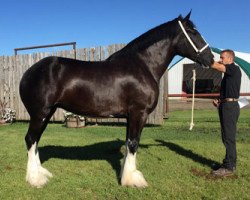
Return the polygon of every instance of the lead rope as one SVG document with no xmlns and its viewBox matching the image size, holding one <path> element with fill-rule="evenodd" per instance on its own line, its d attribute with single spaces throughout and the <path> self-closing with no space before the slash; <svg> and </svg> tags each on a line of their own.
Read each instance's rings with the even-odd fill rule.
<svg viewBox="0 0 250 200">
<path fill-rule="evenodd" d="M 194 125 L 194 120 L 193 122 L 194 114 L 194 108 L 195 94 L 195 87 L 196 77 L 196 73 L 195 69 L 191 71 L 193 71 L 193 78 L 192 76 L 193 82 L 193 87 L 192 102 L 192 106 L 191 121 L 189 130 L 191 131 L 193 129 Z"/>
</svg>

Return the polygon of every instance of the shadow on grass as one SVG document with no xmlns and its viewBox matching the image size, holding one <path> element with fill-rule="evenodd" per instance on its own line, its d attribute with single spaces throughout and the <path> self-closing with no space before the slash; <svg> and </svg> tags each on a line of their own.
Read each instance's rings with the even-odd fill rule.
<svg viewBox="0 0 250 200">
<path fill-rule="evenodd" d="M 155 141 L 160 143 L 163 147 L 164 146 L 180 155 L 181 155 L 194 161 L 195 162 L 205 165 L 213 169 L 215 166 L 219 166 L 221 164 L 216 161 L 209 159 L 206 158 L 198 154 L 193 152 L 190 150 L 185 149 L 182 147 L 176 144 L 170 142 L 166 142 L 162 140 L 155 140 Z"/>
<path fill-rule="evenodd" d="M 39 147 L 39 153 L 41 162 L 43 163 L 47 161 L 52 158 L 66 159 L 71 160 L 106 160 L 112 167 L 115 170 L 118 182 L 119 182 L 120 177 L 121 165 L 120 161 L 124 156 L 122 152 L 121 151 L 121 147 L 125 145 L 125 142 L 121 140 L 116 140 L 114 141 L 102 142 L 90 145 L 84 146 L 56 146 L 48 145 L 50 146 Z M 140 148 L 147 148 L 147 145 L 140 145 L 139 149 Z"/>
<path fill-rule="evenodd" d="M 121 148 L 124 144 L 124 141 L 118 140 L 114 141 L 111 141 L 98 143 L 90 145 L 84 146 L 47 146 L 41 147 L 39 148 L 39 152 L 40 158 L 42 163 L 49 160 L 51 158 L 55 158 L 73 160 L 106 160 L 110 163 L 112 167 L 116 172 L 117 178 L 119 178 L 119 174 L 121 169 L 120 159 L 123 158 L 123 154 L 121 152 Z"/>
<path fill-rule="evenodd" d="M 115 170 L 118 182 L 119 182 L 120 178 L 121 164 L 121 160 L 124 156 L 120 149 L 124 146 L 124 141 L 120 140 L 115 140 L 113 141 L 102 142 L 85 146 L 55 146 L 51 145 L 42 147 L 39 147 L 40 160 L 43 163 L 47 161 L 52 158 L 64 159 L 71 160 L 106 160 L 112 167 Z M 190 159 L 201 164 L 211 167 L 220 163 L 206 158 L 198 154 L 184 148 L 176 144 L 170 142 L 166 142 L 162 140 L 154 140 L 160 144 L 153 145 L 140 145 L 139 148 L 147 148 L 150 146 L 164 146 L 180 155 Z"/>
</svg>

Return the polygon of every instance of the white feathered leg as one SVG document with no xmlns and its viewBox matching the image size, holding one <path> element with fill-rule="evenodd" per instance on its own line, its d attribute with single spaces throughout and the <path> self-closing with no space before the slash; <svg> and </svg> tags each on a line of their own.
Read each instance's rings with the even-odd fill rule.
<svg viewBox="0 0 250 200">
<path fill-rule="evenodd" d="M 127 152 L 124 159 L 124 165 L 122 169 L 121 176 L 121 185 L 124 186 L 134 186 L 140 188 L 144 188 L 148 186 L 148 185 L 142 173 L 136 169 L 136 153 L 134 154 L 130 153 L 128 146 L 127 148 Z"/>
<path fill-rule="evenodd" d="M 48 181 L 48 178 L 52 177 L 52 174 L 46 169 L 41 166 L 41 163 L 39 158 L 39 154 L 37 150 L 37 145 L 38 144 L 34 143 L 28 152 L 27 172 L 26 177 L 26 181 L 30 183 L 33 186 L 39 188 L 43 187 Z"/>
</svg>

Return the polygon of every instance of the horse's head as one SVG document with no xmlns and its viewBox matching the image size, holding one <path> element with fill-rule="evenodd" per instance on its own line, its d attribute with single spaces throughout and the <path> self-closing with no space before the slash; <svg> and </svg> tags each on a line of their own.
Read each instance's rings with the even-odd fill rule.
<svg viewBox="0 0 250 200">
<path fill-rule="evenodd" d="M 191 13 L 191 12 L 183 19 L 180 15 L 178 18 L 178 25 L 179 29 L 178 39 L 176 44 L 177 50 L 177 54 L 181 56 L 186 57 L 202 65 L 209 67 L 214 63 L 213 57 L 214 57 L 208 45 L 195 27 L 195 25 L 189 20 Z"/>
</svg>

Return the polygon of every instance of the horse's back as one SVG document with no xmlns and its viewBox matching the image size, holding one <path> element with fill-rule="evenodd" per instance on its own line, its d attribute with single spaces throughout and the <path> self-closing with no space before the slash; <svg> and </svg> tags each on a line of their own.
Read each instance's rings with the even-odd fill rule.
<svg viewBox="0 0 250 200">
<path fill-rule="evenodd" d="M 49 56 L 42 59 L 36 63 L 34 64 L 24 73 L 20 83 L 20 89 L 22 92 L 22 88 L 27 89 L 24 87 L 28 87 L 31 89 L 38 85 L 43 84 L 44 87 L 47 83 L 51 83 L 52 80 L 56 80 L 60 78 L 62 78 L 66 75 L 70 75 L 71 73 L 69 72 L 79 72 L 75 74 L 77 74 L 81 73 L 81 69 L 83 69 L 83 66 L 87 64 L 89 62 L 80 61 L 72 59 L 60 57 L 53 56 Z"/>
</svg>

